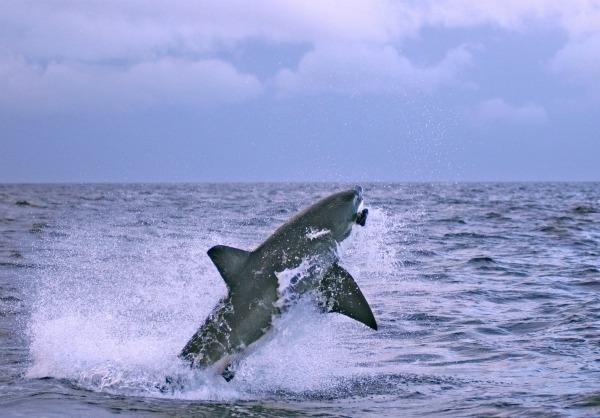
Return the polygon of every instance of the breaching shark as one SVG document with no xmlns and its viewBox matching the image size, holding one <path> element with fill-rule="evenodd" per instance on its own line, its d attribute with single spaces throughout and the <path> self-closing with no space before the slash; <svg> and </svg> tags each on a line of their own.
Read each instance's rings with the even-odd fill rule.
<svg viewBox="0 0 600 418">
<path fill-rule="evenodd" d="M 228 293 L 217 305 L 199 329 L 184 347 L 179 356 L 191 363 L 192 367 L 212 368 L 229 382 L 234 376 L 235 363 L 251 345 L 261 339 L 272 327 L 274 319 L 284 311 L 289 304 L 303 294 L 312 292 L 325 310 L 346 315 L 377 331 L 377 324 L 370 307 L 352 276 L 338 264 L 337 246 L 349 236 L 354 224 L 365 225 L 369 209 L 362 209 L 362 188 L 358 186 L 353 189 L 332 194 L 300 212 L 280 227 L 265 241 L 252 252 L 222 245 L 211 247 L 207 253 L 227 285 Z M 291 278 L 286 292 L 287 296 L 282 295 L 278 274 L 300 268 L 304 264 L 308 268 Z"/>
</svg>

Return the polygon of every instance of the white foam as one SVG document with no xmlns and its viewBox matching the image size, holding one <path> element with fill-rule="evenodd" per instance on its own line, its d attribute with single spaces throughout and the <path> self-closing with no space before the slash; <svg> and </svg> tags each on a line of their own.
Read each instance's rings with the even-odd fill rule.
<svg viewBox="0 0 600 418">
<path fill-rule="evenodd" d="M 397 266 L 398 256 L 398 245 L 390 241 L 394 229 L 402 227 L 402 223 L 399 219 L 388 214 L 380 208 L 370 207 L 366 227 L 354 226 L 350 237 L 341 243 L 338 250 L 342 262 L 352 270 L 353 276 L 364 273 L 366 275 L 388 273 L 394 272 Z"/>
<path fill-rule="evenodd" d="M 281 296 L 285 296 L 290 288 L 291 283 L 293 279 L 300 279 L 306 276 L 309 270 L 312 265 L 311 260 L 303 260 L 298 267 L 284 270 L 284 271 L 275 273 L 277 277 L 278 281 L 278 294 Z"/>
<path fill-rule="evenodd" d="M 244 360 L 236 377 L 236 384 L 264 392 L 271 392 L 279 390 L 298 392 L 330 386 L 338 380 L 356 360 L 348 349 L 341 345 L 341 330 L 335 326 L 335 317 L 323 315 L 308 298 L 300 300 L 289 312 L 275 323 L 274 331 L 260 347 Z"/>
</svg>

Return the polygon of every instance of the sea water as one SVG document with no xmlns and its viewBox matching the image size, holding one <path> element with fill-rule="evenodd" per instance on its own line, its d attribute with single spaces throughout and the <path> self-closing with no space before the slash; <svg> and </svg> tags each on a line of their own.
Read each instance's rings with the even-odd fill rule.
<svg viewBox="0 0 600 418">
<path fill-rule="evenodd" d="M 302 207 L 353 184 L 266 184 L 5 185 L 0 185 L 0 416 L 250 416 L 579 415 L 600 415 L 600 183 L 567 183 L 362 184 L 369 217 L 365 228 L 357 227 L 339 249 L 341 265 L 353 275 L 371 305 L 379 326 L 378 332 L 338 314 L 324 314 L 309 300 L 303 300 L 275 321 L 274 330 L 242 360 L 231 383 L 206 371 L 190 369 L 177 355 L 227 289 L 205 252 L 217 243 L 252 250 Z M 165 377 L 176 378 L 178 385 L 164 391 Z"/>
</svg>

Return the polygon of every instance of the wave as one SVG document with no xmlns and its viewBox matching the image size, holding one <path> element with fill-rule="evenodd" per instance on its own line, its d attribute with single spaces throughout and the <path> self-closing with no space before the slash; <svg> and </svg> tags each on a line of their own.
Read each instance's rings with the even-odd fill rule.
<svg viewBox="0 0 600 418">
<path fill-rule="evenodd" d="M 474 257 L 468 260 L 467 263 L 468 264 L 480 266 L 483 265 L 496 265 L 497 263 L 492 257 L 486 256 L 477 256 L 479 257 Z"/>
<path fill-rule="evenodd" d="M 571 210 L 572 213 L 581 214 L 588 214 L 597 213 L 597 209 L 591 205 L 578 205 L 574 207 Z"/>
</svg>

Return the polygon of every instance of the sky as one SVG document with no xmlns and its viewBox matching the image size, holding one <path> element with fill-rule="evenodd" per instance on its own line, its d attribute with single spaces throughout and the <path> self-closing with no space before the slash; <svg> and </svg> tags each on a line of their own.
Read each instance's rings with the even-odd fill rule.
<svg viewBox="0 0 600 418">
<path fill-rule="evenodd" d="M 600 181 L 600 0 L 565 0 L 255 1 L 132 1 L 16 1 L 0 1 L 0 182 L 372 181 Z"/>
</svg>

